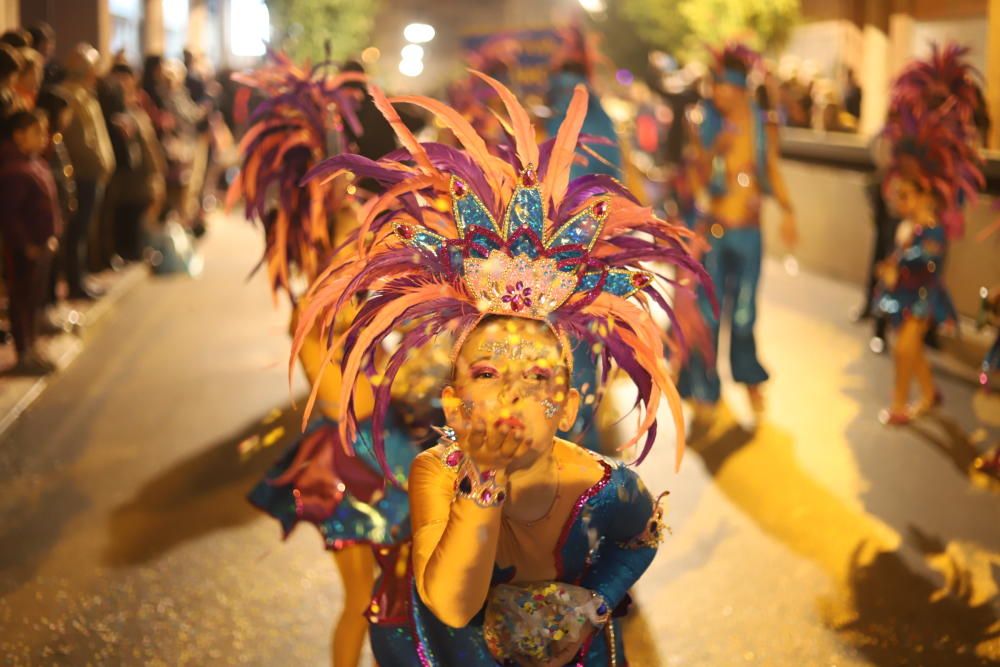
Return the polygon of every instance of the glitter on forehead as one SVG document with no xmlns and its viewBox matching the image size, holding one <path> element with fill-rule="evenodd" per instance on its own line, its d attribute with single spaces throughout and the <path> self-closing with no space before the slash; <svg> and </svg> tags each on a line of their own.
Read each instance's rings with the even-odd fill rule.
<svg viewBox="0 0 1000 667">
<path fill-rule="evenodd" d="M 484 341 L 479 347 L 480 351 L 499 357 L 503 357 L 513 360 L 527 360 L 532 361 L 539 360 L 546 363 L 549 357 L 558 357 L 558 351 L 538 344 L 532 341 L 525 341 L 511 337 L 506 340 L 498 341 Z"/>
</svg>

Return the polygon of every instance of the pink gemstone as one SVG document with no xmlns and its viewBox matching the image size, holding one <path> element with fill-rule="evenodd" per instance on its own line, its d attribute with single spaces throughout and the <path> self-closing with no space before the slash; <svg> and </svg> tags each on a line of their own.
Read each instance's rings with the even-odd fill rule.
<svg viewBox="0 0 1000 667">
<path fill-rule="evenodd" d="M 397 234 L 402 238 L 406 240 L 411 240 L 414 236 L 415 233 L 413 228 L 409 225 L 399 224 L 396 228 Z"/>
<path fill-rule="evenodd" d="M 491 478 L 492 474 L 490 471 L 485 471 L 480 473 L 481 482 L 485 482 Z"/>
<path fill-rule="evenodd" d="M 594 204 L 593 211 L 595 216 L 599 218 L 603 218 L 606 214 L 608 210 L 608 201 L 603 199 Z"/>
<path fill-rule="evenodd" d="M 457 197 L 465 197 L 468 193 L 468 187 L 463 180 L 455 178 L 453 184 L 453 194 Z"/>
<path fill-rule="evenodd" d="M 639 273 L 631 275 L 631 282 L 633 286 L 640 289 L 648 285 L 650 281 L 650 277 L 644 273 Z"/>
<path fill-rule="evenodd" d="M 446 458 L 446 464 L 451 467 L 455 467 L 460 463 L 462 458 L 462 454 L 460 450 L 455 451 L 450 453 Z"/>
<path fill-rule="evenodd" d="M 488 490 L 484 490 L 481 497 L 484 503 L 490 503 L 493 497 L 492 492 Z"/>
<path fill-rule="evenodd" d="M 524 171 L 522 175 L 522 184 L 526 187 L 534 187 L 537 183 L 537 175 L 534 169 L 534 167 L 529 165 Z"/>
</svg>

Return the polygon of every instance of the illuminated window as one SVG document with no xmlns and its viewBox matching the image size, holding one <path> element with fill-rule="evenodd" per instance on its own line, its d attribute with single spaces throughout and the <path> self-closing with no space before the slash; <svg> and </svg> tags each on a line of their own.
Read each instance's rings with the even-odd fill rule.
<svg viewBox="0 0 1000 667">
<path fill-rule="evenodd" d="M 234 56 L 255 57 L 264 55 L 266 51 L 266 45 L 270 36 L 270 21 L 268 9 L 264 0 L 232 0 L 230 7 L 230 23 L 231 51 Z"/>
<path fill-rule="evenodd" d="M 189 0 L 163 0 L 162 5 L 165 42 L 164 55 L 172 57 L 180 57 L 183 50 L 187 45 L 187 38 L 189 7 Z"/>
</svg>

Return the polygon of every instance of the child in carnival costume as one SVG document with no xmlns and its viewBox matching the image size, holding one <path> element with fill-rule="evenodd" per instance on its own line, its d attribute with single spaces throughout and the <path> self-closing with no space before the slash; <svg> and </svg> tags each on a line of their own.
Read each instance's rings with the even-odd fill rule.
<svg viewBox="0 0 1000 667">
<path fill-rule="evenodd" d="M 905 220 L 896 231 L 896 251 L 880 268 L 880 283 L 876 289 L 875 309 L 897 329 L 896 365 L 896 379 L 891 406 L 879 416 L 886 424 L 905 424 L 941 401 L 924 354 L 923 336 L 930 327 L 954 322 L 956 312 L 943 282 L 943 267 L 948 241 L 960 237 L 964 230 L 964 204 L 974 199 L 983 182 L 978 155 L 973 146 L 976 135 L 974 119 L 979 102 L 974 70 L 965 59 L 968 49 L 953 43 L 941 47 L 934 44 L 929 58 L 910 63 L 892 85 L 888 118 L 883 134 L 892 149 L 892 163 L 884 184 L 887 198 Z M 924 397 L 914 406 L 908 406 L 909 385 L 915 375 Z"/>
<path fill-rule="evenodd" d="M 344 608 L 333 632 L 333 665 L 350 667 L 358 662 L 368 628 L 364 616 L 372 595 L 376 564 L 385 572 L 396 573 L 399 562 L 406 562 L 405 543 L 409 536 L 409 510 L 404 486 L 409 465 L 417 450 L 402 422 L 387 435 L 385 448 L 394 483 L 386 485 L 382 468 L 374 459 L 368 425 L 357 432 L 353 449 L 342 446 L 335 417 L 342 390 L 336 367 L 322 374 L 323 356 L 318 331 L 312 331 L 297 347 L 298 359 L 310 383 L 319 382 L 323 411 L 309 423 L 302 438 L 290 447 L 248 496 L 251 503 L 280 522 L 285 537 L 301 520 L 316 525 L 333 555 L 345 588 Z M 291 328 L 295 328 L 301 284 L 316 278 L 319 267 L 351 250 L 339 250 L 357 224 L 346 178 L 329 185 L 316 182 L 299 185 L 306 173 L 324 158 L 339 151 L 345 124 L 350 124 L 356 136 L 364 132 L 353 112 L 358 98 L 350 83 L 365 81 L 359 73 L 339 73 L 327 62 L 314 67 L 298 67 L 282 54 L 272 53 L 268 64 L 251 74 L 239 76 L 241 82 L 257 89 L 263 99 L 251 115 L 249 127 L 240 145 L 244 163 L 229 195 L 230 206 L 241 196 L 246 202 L 246 218 L 263 223 L 266 241 L 261 265 L 266 268 L 276 301 L 284 293 L 293 304 Z M 371 389 L 362 378 L 354 392 L 361 418 L 371 410 Z M 392 585 L 384 576 L 380 591 Z"/>
<path fill-rule="evenodd" d="M 773 196 L 784 212 L 781 231 L 784 242 L 791 248 L 796 242 L 796 221 L 789 196 L 778 168 L 779 157 L 771 117 L 757 104 L 748 86 L 748 76 L 760 63 L 760 56 L 742 44 L 732 43 L 713 53 L 712 95 L 691 116 L 699 122 L 692 134 L 692 179 L 701 204 L 696 229 L 706 240 L 708 248 L 702 261 L 720 296 L 721 312 L 717 312 L 706 291 L 699 293 L 698 309 L 709 331 L 711 349 L 691 350 L 680 375 L 678 386 L 683 396 L 695 402 L 696 417 L 707 417 L 720 399 L 721 386 L 716 364 L 721 314 L 731 313 L 730 359 L 733 380 L 746 386 L 753 409 L 760 414 L 764 408 L 762 385 L 770 378 L 758 359 L 754 328 L 757 314 L 757 295 L 763 252 L 760 215 L 763 196 Z"/>
<path fill-rule="evenodd" d="M 444 332 L 455 336 L 453 375 L 441 398 L 446 421 L 439 444 L 416 457 L 409 478 L 413 539 L 413 581 L 407 617 L 372 629 L 372 645 L 379 665 L 465 665 L 626 664 L 618 616 L 625 611 L 626 593 L 653 559 L 662 530 L 662 511 L 634 471 L 555 436 L 574 423 L 581 396 L 572 385 L 572 345 L 577 339 L 597 355 L 601 378 L 615 365 L 635 382 L 641 415 L 637 431 L 623 447 L 638 446 L 640 462 L 656 439 L 658 406 L 665 398 L 672 411 L 680 443 L 684 440 L 680 404 L 665 362 L 662 332 L 649 313 L 654 303 L 671 313 L 660 286 L 667 279 L 645 270 L 644 262 L 677 266 L 699 276 L 701 270 L 686 248 L 689 231 L 656 218 L 614 179 L 597 174 L 570 181 L 588 101 L 585 87 L 577 87 L 558 134 L 539 147 L 528 113 L 501 83 L 480 74 L 498 93 L 507 111 L 514 149 L 496 157 L 460 113 L 435 100 L 410 95 L 392 101 L 425 107 L 454 133 L 465 152 L 439 144 L 417 142 L 379 91 L 371 91 L 400 138 L 403 149 L 377 162 L 349 154 L 330 158 L 321 169 L 328 176 L 344 170 L 381 182 L 386 192 L 366 204 L 358 237 L 358 254 L 322 274 L 306 296 L 295 340 L 303 342 L 318 322 L 330 332 L 360 293 L 370 295 L 328 347 L 326 359 L 342 354 L 340 368 L 347 392 L 338 416 L 343 442 L 352 442 L 358 424 L 356 378 L 379 373 L 372 420 L 376 454 L 386 463 L 382 426 L 395 373 L 413 351 Z M 374 364 L 381 342 L 404 319 L 412 325 L 381 372 Z"/>
<path fill-rule="evenodd" d="M 977 151 L 967 139 L 965 121 L 950 102 L 929 106 L 909 103 L 897 89 L 884 133 L 892 147 L 892 161 L 885 181 L 889 200 L 903 220 L 896 232 L 896 250 L 879 268 L 876 307 L 898 331 L 894 353 L 895 379 L 891 404 L 882 416 L 884 422 L 895 425 L 904 424 L 934 407 L 940 400 L 924 350 L 924 337 L 931 324 L 955 323 L 956 311 L 944 282 L 944 266 L 949 240 L 960 234 L 962 223 L 961 209 L 964 202 L 973 200 L 983 183 Z M 921 395 L 917 403 L 909 406 L 910 384 L 916 379 Z"/>
</svg>

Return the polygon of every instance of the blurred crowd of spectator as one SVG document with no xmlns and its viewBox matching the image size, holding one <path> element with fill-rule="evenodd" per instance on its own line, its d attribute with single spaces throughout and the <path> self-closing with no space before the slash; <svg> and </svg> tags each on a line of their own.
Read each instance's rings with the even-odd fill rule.
<svg viewBox="0 0 1000 667">
<path fill-rule="evenodd" d="M 38 336 L 56 327 L 48 316 L 49 307 L 61 300 L 93 300 L 101 295 L 90 273 L 121 269 L 126 263 L 163 256 L 157 248 L 168 229 L 181 228 L 193 238 L 204 232 L 206 202 L 212 202 L 211 187 L 217 180 L 213 157 L 232 137 L 218 104 L 223 89 L 189 51 L 181 62 L 148 55 L 139 72 L 118 53 L 105 58 L 89 44 L 78 44 L 64 59 L 55 58 L 56 34 L 43 23 L 25 29 L 13 29 L 0 36 L 0 239 L 2 243 L 3 283 L 7 298 L 10 333 L 17 353 L 16 374 L 44 374 L 53 370 L 53 364 L 38 351 Z"/>
</svg>

